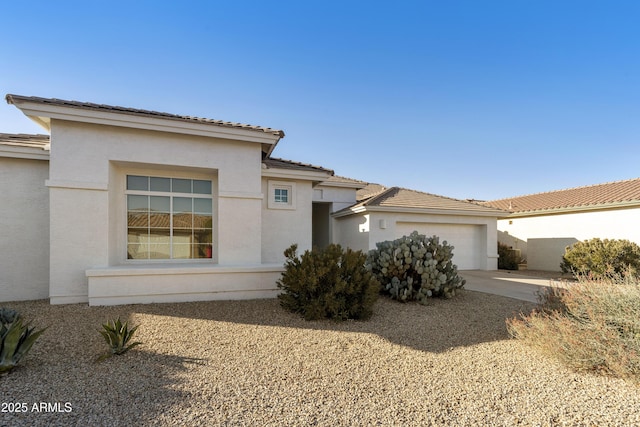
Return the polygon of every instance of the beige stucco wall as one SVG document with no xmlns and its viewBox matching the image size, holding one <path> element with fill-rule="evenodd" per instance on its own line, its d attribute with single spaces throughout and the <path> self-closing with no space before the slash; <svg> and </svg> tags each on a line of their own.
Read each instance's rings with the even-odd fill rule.
<svg viewBox="0 0 640 427">
<path fill-rule="evenodd" d="M 527 269 L 536 269 L 558 271 L 561 259 L 554 261 L 558 254 L 564 253 L 564 248 L 569 241 L 580 241 L 593 238 L 610 239 L 626 239 L 640 244 L 640 228 L 634 225 L 640 223 L 640 208 L 576 213 L 567 214 L 504 219 L 498 221 L 499 238 L 501 242 L 522 250 L 523 257 L 527 259 Z M 527 242 L 531 239 L 557 239 L 539 243 L 533 247 Z"/>
<path fill-rule="evenodd" d="M 333 219 L 333 238 L 334 242 L 344 247 L 348 247 L 354 250 L 361 250 L 368 253 L 369 248 L 369 214 L 358 214 Z"/>
<path fill-rule="evenodd" d="M 165 171 L 183 176 L 208 176 L 214 181 L 214 239 L 217 243 L 217 265 L 244 265 L 261 263 L 261 209 L 262 199 L 261 176 L 261 149 L 259 144 L 186 135 L 52 120 L 50 171 L 49 179 L 51 216 L 50 294 L 52 303 L 86 302 L 88 298 L 88 282 L 85 270 L 126 264 L 124 196 L 124 175 L 129 172 Z"/>
<path fill-rule="evenodd" d="M 569 237 L 583 240 L 592 238 L 627 239 L 640 244 L 640 228 L 633 225 L 640 223 L 640 208 L 627 209 L 542 216 L 498 220 L 498 230 L 506 232 L 510 235 L 523 240 L 530 238 Z"/>
<path fill-rule="evenodd" d="M 172 266 L 123 266 L 86 270 L 89 283 L 89 305 L 110 305 L 140 303 L 182 302 L 212 300 L 272 298 L 279 292 L 276 282 L 284 269 L 281 265 L 263 265 L 227 267 L 216 265 L 199 264 L 186 267 Z"/>
<path fill-rule="evenodd" d="M 354 205 L 356 202 L 356 188 L 340 187 L 336 187 L 320 184 L 315 187 L 313 191 L 313 202 L 331 203 L 331 212 L 336 212 L 344 208 Z"/>
<path fill-rule="evenodd" d="M 329 218 L 317 218 L 314 227 L 324 229 L 317 234 L 322 234 L 322 238 L 318 238 L 325 243 L 335 243 L 344 245 L 345 242 L 355 245 L 364 236 L 359 236 L 357 231 L 351 238 L 343 236 L 344 233 L 351 234 L 353 229 L 358 230 L 358 227 L 343 226 L 341 222 L 331 217 L 330 214 L 354 205 L 356 202 L 356 188 L 332 186 L 320 184 L 313 189 L 313 203 L 320 204 L 324 206 L 318 209 L 317 212 L 328 210 L 329 214 Z M 362 243 L 362 249 L 367 247 L 369 243 Z M 329 242 L 324 242 L 325 238 Z"/>
<path fill-rule="evenodd" d="M 262 263 L 284 263 L 284 250 L 296 243 L 298 247 L 298 255 L 312 247 L 312 183 L 308 181 L 299 181 L 262 178 L 262 192 L 264 196 L 261 204 L 263 225 L 262 230 Z M 268 206 L 269 191 L 268 184 L 270 180 L 285 183 L 295 183 L 295 209 L 273 209 Z"/>
<path fill-rule="evenodd" d="M 561 271 L 560 264 L 566 247 L 579 241 L 574 238 L 530 238 L 527 243 L 528 250 L 527 263 L 527 269 L 533 270 L 554 271 Z"/>
<path fill-rule="evenodd" d="M 48 177 L 48 162 L 44 160 L 35 160 L 0 157 L 0 301 L 30 300 L 47 298 L 49 291 L 49 196 L 45 181 Z"/>
</svg>

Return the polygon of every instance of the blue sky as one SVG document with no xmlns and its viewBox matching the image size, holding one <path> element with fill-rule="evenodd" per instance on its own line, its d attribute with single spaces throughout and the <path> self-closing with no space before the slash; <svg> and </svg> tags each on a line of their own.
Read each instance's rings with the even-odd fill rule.
<svg viewBox="0 0 640 427">
<path fill-rule="evenodd" d="M 283 129 L 286 134 L 273 156 L 325 166 L 342 175 L 390 186 L 395 185 L 458 198 L 492 199 L 640 177 L 640 1 L 553 0 L 376 2 L 366 1 L 241 1 L 173 2 L 9 1 L 1 3 L 0 92 L 100 103 L 240 122 Z M 44 133 L 13 106 L 0 103 L 0 132 Z"/>
</svg>

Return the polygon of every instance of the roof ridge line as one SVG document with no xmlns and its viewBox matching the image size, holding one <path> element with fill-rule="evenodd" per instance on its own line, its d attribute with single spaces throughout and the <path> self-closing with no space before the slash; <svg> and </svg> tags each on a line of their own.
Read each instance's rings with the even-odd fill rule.
<svg viewBox="0 0 640 427">
<path fill-rule="evenodd" d="M 461 202 L 472 204 L 483 207 L 487 207 L 483 205 L 483 204 L 475 202 L 470 201 L 466 199 L 459 199 L 447 196 L 437 194 L 423 191 L 419 190 L 411 189 L 402 187 L 398 187 L 399 189 L 423 194 L 435 197 Z M 498 209 L 500 208 L 496 208 L 494 209 Z"/>
<path fill-rule="evenodd" d="M 366 205 L 381 197 L 387 195 L 385 194 L 391 191 L 396 190 L 402 189 L 400 187 L 394 186 L 393 187 L 389 187 L 382 190 L 376 194 L 374 194 L 370 197 L 366 199 L 361 201 L 362 205 Z"/>
</svg>

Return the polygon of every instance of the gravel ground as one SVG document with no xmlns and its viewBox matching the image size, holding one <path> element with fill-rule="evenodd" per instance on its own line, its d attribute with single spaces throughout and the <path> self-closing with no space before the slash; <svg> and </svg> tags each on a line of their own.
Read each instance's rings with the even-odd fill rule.
<svg viewBox="0 0 640 427">
<path fill-rule="evenodd" d="M 0 378 L 2 408 L 0 425 L 51 426 L 171 425 L 330 426 L 400 425 L 587 426 L 640 425 L 640 390 L 634 385 L 616 379 L 573 373 L 556 363 L 540 356 L 506 334 L 505 319 L 533 307 L 530 303 L 466 290 L 453 300 L 434 300 L 430 305 L 402 304 L 382 298 L 377 304 L 373 318 L 365 322 L 307 322 L 280 308 L 277 300 L 234 301 L 94 307 L 83 305 L 50 306 L 46 301 L 5 303 L 39 326 L 50 325 L 20 367 Z M 103 322 L 119 316 L 141 326 L 135 338 L 145 343 L 126 354 L 97 363 L 93 362 L 107 347 L 96 331 Z"/>
</svg>

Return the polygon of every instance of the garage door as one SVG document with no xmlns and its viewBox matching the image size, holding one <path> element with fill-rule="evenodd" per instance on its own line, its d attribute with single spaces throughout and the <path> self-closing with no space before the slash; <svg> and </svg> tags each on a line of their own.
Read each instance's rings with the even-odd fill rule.
<svg viewBox="0 0 640 427">
<path fill-rule="evenodd" d="M 397 238 L 415 231 L 428 236 L 437 235 L 440 239 L 440 243 L 444 240 L 449 244 L 454 246 L 454 255 L 453 262 L 457 265 L 459 270 L 478 269 L 483 268 L 482 264 L 483 258 L 486 258 L 484 244 L 484 226 L 461 224 L 444 224 L 422 223 L 407 223 L 399 222 L 396 227 L 397 233 Z"/>
</svg>

